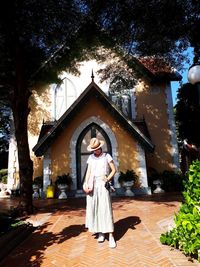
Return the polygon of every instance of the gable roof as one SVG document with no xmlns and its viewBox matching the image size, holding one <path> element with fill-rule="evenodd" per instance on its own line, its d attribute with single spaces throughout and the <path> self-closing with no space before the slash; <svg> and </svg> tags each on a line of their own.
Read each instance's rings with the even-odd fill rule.
<svg viewBox="0 0 200 267">
<path fill-rule="evenodd" d="M 152 57 L 148 56 L 149 57 L 145 57 L 135 58 L 135 61 L 139 64 L 140 64 L 142 69 L 150 76 L 153 81 L 162 80 L 176 81 L 180 81 L 182 78 L 182 76 L 173 68 L 166 62 L 165 62 L 163 58 L 156 57 Z"/>
<path fill-rule="evenodd" d="M 78 98 L 60 118 L 49 130 L 46 134 L 39 138 L 38 143 L 32 148 L 36 156 L 42 156 L 62 130 L 67 127 L 67 124 L 72 120 L 80 113 L 81 108 L 84 108 L 86 102 L 93 97 L 96 97 L 110 112 L 113 116 L 117 118 L 126 130 L 130 132 L 130 133 L 147 151 L 151 152 L 154 150 L 154 146 L 149 138 L 143 134 L 141 130 L 119 110 L 111 100 L 107 96 L 97 85 L 93 80 L 89 85 Z"/>
</svg>

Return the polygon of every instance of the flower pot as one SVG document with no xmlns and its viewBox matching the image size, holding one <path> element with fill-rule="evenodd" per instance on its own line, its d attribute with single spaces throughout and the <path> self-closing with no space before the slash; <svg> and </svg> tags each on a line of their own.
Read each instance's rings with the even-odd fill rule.
<svg viewBox="0 0 200 267">
<path fill-rule="evenodd" d="M 125 196 L 130 196 L 128 197 L 134 196 L 134 194 L 131 190 L 132 185 L 133 187 L 134 181 L 127 181 L 123 183 L 123 185 L 125 188 Z"/>
<path fill-rule="evenodd" d="M 156 189 L 152 192 L 155 193 L 164 193 L 165 191 L 161 188 L 162 182 L 161 180 L 157 179 L 158 180 L 154 180 L 153 183 L 155 186 L 156 184 Z"/>
<path fill-rule="evenodd" d="M 32 197 L 35 198 L 39 198 L 39 186 L 37 185 L 33 185 L 33 192 L 34 190 Z"/>
<path fill-rule="evenodd" d="M 60 199 L 67 199 L 66 188 L 67 190 L 68 186 L 64 184 L 60 185 L 58 185 L 59 190 L 60 188 L 60 193 L 58 197 Z"/>
</svg>

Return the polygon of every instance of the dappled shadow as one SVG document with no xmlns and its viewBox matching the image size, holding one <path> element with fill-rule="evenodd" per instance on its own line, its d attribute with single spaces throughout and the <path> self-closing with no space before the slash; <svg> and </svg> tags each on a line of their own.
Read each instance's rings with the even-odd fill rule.
<svg viewBox="0 0 200 267">
<path fill-rule="evenodd" d="M 50 253 L 55 252 L 57 245 L 66 241 L 79 235 L 87 230 L 84 224 L 70 225 L 62 230 L 61 232 L 55 233 L 48 231 L 48 228 L 51 227 L 51 223 L 46 223 L 40 227 L 26 240 L 18 247 L 12 251 L 12 255 L 0 263 L 0 266 L 15 266 L 15 264 L 19 259 L 20 263 L 20 267 L 37 267 L 41 266 L 44 259 L 46 253 Z"/>
<path fill-rule="evenodd" d="M 182 193 L 178 192 L 171 192 L 169 193 L 164 193 L 148 195 L 140 196 L 135 196 L 134 199 L 138 201 L 148 201 L 153 202 L 158 204 L 161 203 L 161 204 L 166 203 L 166 205 L 170 205 L 172 204 L 166 202 L 172 202 L 176 201 L 181 202 L 183 199 Z"/>
<path fill-rule="evenodd" d="M 85 228 L 85 224 L 81 224 L 79 225 L 71 225 L 63 229 L 61 233 L 57 235 L 58 241 L 57 239 L 57 243 L 61 243 L 68 239 L 72 238 L 77 236 L 83 232 L 85 232 L 88 230 Z"/>
<path fill-rule="evenodd" d="M 133 229 L 135 229 L 135 225 L 139 224 L 141 221 L 139 217 L 135 216 L 131 216 L 118 220 L 119 221 L 115 222 L 114 226 L 115 230 L 115 235 L 114 233 L 116 241 L 120 240 L 125 234 L 128 230 L 129 229 L 135 230 Z"/>
</svg>

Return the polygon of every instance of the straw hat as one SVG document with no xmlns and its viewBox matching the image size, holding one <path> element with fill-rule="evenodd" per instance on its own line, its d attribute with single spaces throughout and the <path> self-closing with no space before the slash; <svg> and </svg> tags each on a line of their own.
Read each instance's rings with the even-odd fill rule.
<svg viewBox="0 0 200 267">
<path fill-rule="evenodd" d="M 88 147 L 87 148 L 88 151 L 94 151 L 100 148 L 104 145 L 104 141 L 100 140 L 97 138 L 92 138 L 90 141 L 90 143 Z"/>
</svg>

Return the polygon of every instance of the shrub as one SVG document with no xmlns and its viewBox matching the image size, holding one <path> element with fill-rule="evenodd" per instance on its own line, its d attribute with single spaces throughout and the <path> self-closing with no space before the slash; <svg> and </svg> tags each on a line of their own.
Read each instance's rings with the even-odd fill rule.
<svg viewBox="0 0 200 267">
<path fill-rule="evenodd" d="M 0 182 L 5 183 L 6 185 L 7 181 L 7 178 L 8 170 L 6 169 L 1 169 L 0 172 Z"/>
<path fill-rule="evenodd" d="M 163 188 L 166 192 L 175 191 L 182 191 L 183 189 L 183 176 L 179 173 L 175 173 L 174 171 L 170 171 L 166 170 L 161 174 L 163 183 Z"/>
<path fill-rule="evenodd" d="M 170 231 L 166 233 L 161 235 L 160 240 L 162 244 L 164 244 L 175 247 L 181 250 L 186 254 L 198 259 L 200 262 L 200 254 L 197 253 L 200 249 L 200 161 L 194 161 L 190 167 L 186 180 L 184 183 L 184 191 L 183 193 L 184 201 L 181 206 L 179 212 L 175 216 L 174 223 L 175 221 L 175 227 Z"/>
<path fill-rule="evenodd" d="M 72 179 L 72 178 L 68 172 L 67 174 L 65 174 L 57 176 L 55 184 L 57 185 L 62 184 L 62 185 L 65 184 L 69 186 L 71 186 L 73 182 Z"/>
<path fill-rule="evenodd" d="M 33 183 L 34 185 L 38 185 L 41 189 L 43 186 L 43 176 L 38 176 L 34 178 Z"/>
<path fill-rule="evenodd" d="M 122 184 L 124 182 L 133 181 L 135 183 L 137 181 L 138 177 L 136 173 L 132 170 L 128 170 L 125 172 L 120 171 L 120 173 L 118 179 L 119 183 Z"/>
<path fill-rule="evenodd" d="M 165 170 L 162 172 L 158 172 L 153 168 L 149 168 L 148 171 L 148 182 L 149 186 L 153 189 L 155 188 L 155 185 L 153 183 L 154 180 L 160 180 L 162 183 L 162 187 L 166 192 L 177 191 L 183 191 L 183 181 L 184 179 L 182 175 L 173 171 Z"/>
</svg>

